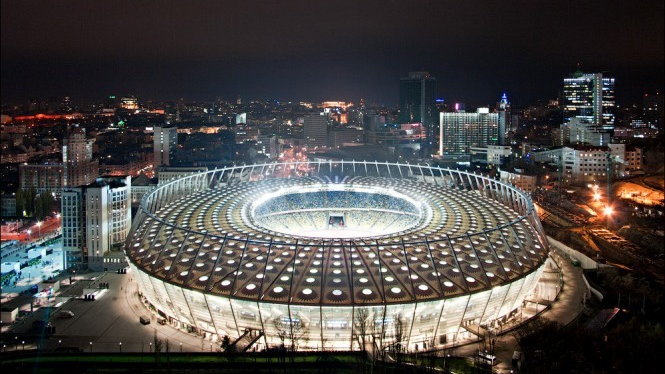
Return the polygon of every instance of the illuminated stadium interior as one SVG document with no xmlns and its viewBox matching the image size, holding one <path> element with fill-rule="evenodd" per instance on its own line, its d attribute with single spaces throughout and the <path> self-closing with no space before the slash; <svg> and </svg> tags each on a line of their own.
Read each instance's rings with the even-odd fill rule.
<svg viewBox="0 0 665 374">
<path fill-rule="evenodd" d="M 228 335 L 234 341 L 252 332 L 259 348 L 287 345 L 296 349 L 359 349 L 359 329 L 373 336 L 380 350 L 394 343 L 407 347 L 438 347 L 458 344 L 471 337 L 465 326 L 500 326 L 516 317 L 527 298 L 531 296 L 549 260 L 547 242 L 530 197 L 514 187 L 491 178 L 455 170 L 415 165 L 349 161 L 331 163 L 307 162 L 237 166 L 202 173 L 166 183 L 144 197 L 126 244 L 126 255 L 140 285 L 143 302 L 173 324 L 216 340 Z"/>
<path fill-rule="evenodd" d="M 326 238 L 357 238 L 383 236 L 400 232 L 406 232 L 424 223 L 431 216 L 429 208 L 418 201 L 396 191 L 373 186 L 344 183 L 320 183 L 310 186 L 301 186 L 280 189 L 267 193 L 249 205 L 249 214 L 245 213 L 244 217 L 257 229 L 297 237 Z"/>
</svg>

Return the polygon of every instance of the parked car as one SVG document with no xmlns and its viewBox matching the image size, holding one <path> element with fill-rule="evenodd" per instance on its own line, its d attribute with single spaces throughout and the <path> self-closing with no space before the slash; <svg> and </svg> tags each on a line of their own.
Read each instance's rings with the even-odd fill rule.
<svg viewBox="0 0 665 374">
<path fill-rule="evenodd" d="M 140 316 L 139 320 L 141 324 L 146 325 L 150 324 L 150 317 L 148 316 Z"/>
</svg>

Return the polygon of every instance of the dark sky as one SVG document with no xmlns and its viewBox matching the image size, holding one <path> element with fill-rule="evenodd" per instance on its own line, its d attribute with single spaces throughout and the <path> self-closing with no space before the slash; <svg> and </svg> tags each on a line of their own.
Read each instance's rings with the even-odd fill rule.
<svg viewBox="0 0 665 374">
<path fill-rule="evenodd" d="M 27 98 L 70 95 L 75 100 L 99 99 L 110 94 L 134 94 L 143 99 L 201 99 L 241 97 L 316 100 L 365 98 L 372 102 L 392 104 L 397 102 L 399 77 L 413 70 L 427 70 L 437 77 L 439 96 L 449 101 L 460 100 L 473 105 L 493 102 L 506 90 L 514 103 L 522 105 L 556 96 L 563 76 L 575 70 L 578 61 L 584 71 L 608 71 L 616 76 L 619 102 L 634 102 L 643 91 L 663 91 L 664 35 L 662 0 L 618 1 L 537 1 L 360 1 L 135 1 L 70 1 L 2 0 L 1 25 L 2 103 L 17 102 Z"/>
</svg>

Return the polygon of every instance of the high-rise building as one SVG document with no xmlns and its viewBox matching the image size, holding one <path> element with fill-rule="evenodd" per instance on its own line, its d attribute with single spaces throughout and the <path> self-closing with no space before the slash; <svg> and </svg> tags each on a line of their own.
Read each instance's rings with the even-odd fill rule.
<svg viewBox="0 0 665 374">
<path fill-rule="evenodd" d="M 436 123 L 436 115 L 438 112 L 436 106 L 436 79 L 427 72 L 409 72 L 407 77 L 400 78 L 400 89 L 399 106 L 400 110 L 399 119 L 400 123 L 422 123 L 425 128 L 427 147 L 428 148 L 434 143 L 434 134 Z"/>
<path fill-rule="evenodd" d="M 497 108 L 498 118 L 498 145 L 505 145 L 507 132 L 511 130 L 511 115 L 510 102 L 508 101 L 506 93 L 503 94 Z"/>
<path fill-rule="evenodd" d="M 63 249 L 67 252 L 68 266 L 74 261 L 97 262 L 114 247 L 123 245 L 131 225 L 131 177 L 127 176 L 99 177 L 88 185 L 65 189 L 62 194 L 61 204 Z"/>
<path fill-rule="evenodd" d="M 327 146 L 328 141 L 328 120 L 326 116 L 322 114 L 309 114 L 304 117 L 304 132 L 305 142 L 308 147 L 323 147 Z"/>
<path fill-rule="evenodd" d="M 154 168 L 164 165 L 168 166 L 171 162 L 171 158 L 177 145 L 177 128 L 172 126 L 170 127 L 155 126 L 154 129 L 153 142 L 154 158 Z"/>
<path fill-rule="evenodd" d="M 468 153 L 471 147 L 484 147 L 490 145 L 497 145 L 499 137 L 499 113 L 489 113 L 489 108 L 478 108 L 476 113 L 456 112 L 448 112 L 440 113 L 440 130 L 439 155 L 452 154 L 464 154 Z"/>
<path fill-rule="evenodd" d="M 70 131 L 68 136 L 63 139 L 62 153 L 63 161 L 63 181 L 62 183 L 64 187 L 73 187 L 88 184 L 94 181 L 99 173 L 99 161 L 92 159 L 93 154 L 92 147 L 95 139 L 88 139 L 84 128 L 75 128 Z"/>
<path fill-rule="evenodd" d="M 563 104 L 564 122 L 568 122 L 575 117 L 579 117 L 588 122 L 594 126 L 599 127 L 605 130 L 613 130 L 615 121 L 615 94 L 614 92 L 615 82 L 614 78 L 604 76 L 603 73 L 586 74 L 578 71 L 569 77 L 563 79 Z"/>
</svg>

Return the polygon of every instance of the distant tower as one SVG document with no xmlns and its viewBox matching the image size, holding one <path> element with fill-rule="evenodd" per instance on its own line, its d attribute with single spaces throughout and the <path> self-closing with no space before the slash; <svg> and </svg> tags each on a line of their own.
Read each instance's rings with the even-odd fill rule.
<svg viewBox="0 0 665 374">
<path fill-rule="evenodd" d="M 304 117 L 304 132 L 305 142 L 308 147 L 323 147 L 327 146 L 328 140 L 328 121 L 327 116 L 320 114 L 309 114 Z"/>
<path fill-rule="evenodd" d="M 434 129 L 437 121 L 436 98 L 436 78 L 432 77 L 428 72 L 409 72 L 407 77 L 400 78 L 400 95 L 399 99 L 400 113 L 399 119 L 400 123 L 421 123 L 425 127 L 427 144 L 425 148 L 430 149 L 434 140 Z"/>
<path fill-rule="evenodd" d="M 154 168 L 164 165 L 169 166 L 173 151 L 174 151 L 177 145 L 177 127 L 165 127 L 155 126 L 154 129 L 153 142 L 154 158 L 153 160 Z"/>
<path fill-rule="evenodd" d="M 88 139 L 85 132 L 85 128 L 72 128 L 69 133 L 63 140 L 62 150 L 63 164 L 63 186 L 67 187 L 71 186 L 73 187 L 90 183 L 98 176 L 99 168 L 98 160 L 93 160 L 93 148 L 94 139 Z"/>
<path fill-rule="evenodd" d="M 593 126 L 605 130 L 613 130 L 615 119 L 615 95 L 614 91 L 615 83 L 615 79 L 610 77 L 605 76 L 601 73 L 588 74 L 584 73 L 578 69 L 575 73 L 563 80 L 563 104 L 564 122 L 568 122 L 575 117 L 579 117 Z"/>
<path fill-rule="evenodd" d="M 511 127 L 511 117 L 510 102 L 508 101 L 506 93 L 504 92 L 498 105 L 498 115 L 499 113 L 498 122 L 498 145 L 506 145 L 506 135 L 508 131 Z"/>
</svg>

